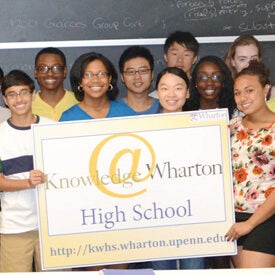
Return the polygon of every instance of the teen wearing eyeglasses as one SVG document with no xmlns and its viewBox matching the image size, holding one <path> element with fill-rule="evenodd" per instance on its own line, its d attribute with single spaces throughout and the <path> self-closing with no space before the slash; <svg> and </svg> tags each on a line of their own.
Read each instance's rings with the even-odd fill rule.
<svg viewBox="0 0 275 275">
<path fill-rule="evenodd" d="M 154 76 L 154 61 L 153 57 L 151 53 L 147 48 L 140 46 L 131 46 L 124 51 L 121 56 L 119 62 L 119 67 L 120 71 L 121 79 L 126 89 L 126 96 L 120 100 L 131 108 L 137 115 L 148 114 L 154 114 L 159 113 L 160 109 L 159 101 L 155 98 L 149 96 L 149 92 Z"/>
<path fill-rule="evenodd" d="M 62 114 L 60 121 L 83 120 L 116 117 L 129 116 L 135 113 L 121 102 L 114 99 L 118 96 L 117 77 L 117 73 L 111 61 L 102 54 L 94 52 L 89 52 L 78 57 L 74 63 L 71 70 L 70 75 L 71 86 L 76 98 L 79 100 L 79 104 L 73 106 Z M 96 266 L 77 268 L 73 270 L 80 271 L 96 271 L 105 268 L 123 269 L 128 268 L 128 264 L 123 264 L 103 266 Z"/>
<path fill-rule="evenodd" d="M 33 169 L 33 150 L 31 124 L 40 123 L 48 123 L 52 120 L 40 116 L 34 115 L 31 108 L 32 102 L 35 96 L 34 87 L 34 81 L 24 72 L 17 70 L 13 70 L 4 77 L 1 87 L 4 101 L 11 111 L 11 117 L 0 124 L 0 134 L 1 138 L 0 155 L 0 171 L 1 211 L 1 221 L 0 226 L 1 240 L 0 263 L 2 272 L 32 272 L 33 260 L 35 263 L 36 271 L 41 271 L 40 254 L 38 232 L 38 223 L 35 186 L 44 182 L 44 172 Z"/>
<path fill-rule="evenodd" d="M 71 86 L 77 100 L 79 100 L 79 104 L 75 105 L 63 113 L 59 121 L 81 120 L 88 119 L 106 118 L 113 117 L 129 116 L 134 114 L 134 111 L 121 102 L 115 100 L 119 92 L 117 85 L 117 73 L 111 61 L 100 53 L 93 52 L 89 52 L 78 57 L 71 68 L 70 76 Z"/>
<path fill-rule="evenodd" d="M 199 60 L 192 73 L 191 83 L 190 90 L 190 97 L 184 106 L 184 110 L 188 111 L 202 109 L 200 110 L 222 108 L 228 108 L 230 118 L 235 108 L 234 96 L 233 91 L 233 80 L 231 74 L 229 70 L 225 64 L 222 59 L 216 56 L 205 56 Z"/>
<path fill-rule="evenodd" d="M 34 113 L 38 115 L 45 116 L 57 121 L 60 119 L 62 113 L 78 102 L 74 95 L 71 91 L 64 89 L 63 84 L 64 80 L 67 75 L 66 59 L 64 53 L 57 48 L 48 47 L 43 49 L 36 55 L 35 62 L 35 66 L 34 75 L 40 87 L 40 90 L 37 94 L 33 102 L 32 107 Z"/>
<path fill-rule="evenodd" d="M 221 108 L 228 108 L 229 117 L 231 118 L 235 108 L 233 88 L 233 80 L 230 71 L 221 58 L 214 56 L 205 56 L 199 60 L 194 69 L 192 73 L 191 83 L 190 90 L 190 97 L 182 109 L 186 111 L 197 110 L 203 110 Z M 229 268 L 230 264 L 229 257 L 213 257 L 209 259 L 211 268 Z"/>
</svg>

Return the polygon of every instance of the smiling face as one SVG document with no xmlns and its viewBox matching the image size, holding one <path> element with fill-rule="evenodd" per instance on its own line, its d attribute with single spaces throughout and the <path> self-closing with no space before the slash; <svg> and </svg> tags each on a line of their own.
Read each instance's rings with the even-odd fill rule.
<svg viewBox="0 0 275 275">
<path fill-rule="evenodd" d="M 242 75 L 236 79 L 234 85 L 234 98 L 238 108 L 241 111 L 246 115 L 253 114 L 262 109 L 266 105 L 265 98 L 267 94 L 269 89 L 269 84 L 263 87 L 259 81 L 258 76 L 252 75 Z"/>
<path fill-rule="evenodd" d="M 158 84 L 157 91 L 158 96 L 161 107 L 162 105 L 163 111 L 164 113 L 175 112 L 181 112 L 182 108 L 185 103 L 187 94 L 187 86 L 185 81 L 180 77 L 174 74 L 170 73 L 165 73 L 161 78 Z"/>
<path fill-rule="evenodd" d="M 149 61 L 142 57 L 137 57 L 126 61 L 123 69 L 123 73 L 121 75 L 122 82 L 124 82 L 127 92 L 136 94 L 140 94 L 144 93 L 148 94 L 151 83 L 153 79 L 153 73 L 150 67 Z"/>
<path fill-rule="evenodd" d="M 19 85 L 17 86 L 12 86 L 6 89 L 5 91 L 5 95 L 3 98 L 5 103 L 9 108 L 13 116 L 17 116 L 30 114 L 32 113 L 31 108 L 32 102 L 35 96 L 35 93 L 30 91 L 30 89 L 28 85 Z"/>
<path fill-rule="evenodd" d="M 66 77 L 67 73 L 67 69 L 64 65 L 61 58 L 58 54 L 50 54 L 46 53 L 39 56 L 34 73 L 35 78 L 36 78 L 41 90 L 42 91 L 46 90 L 47 91 L 56 91 L 61 88 L 63 89 L 63 82 Z M 54 73 L 52 69 L 50 69 L 46 72 L 40 72 L 39 68 L 44 67 L 46 66 L 50 68 L 54 66 L 61 69 L 55 72 Z"/>
<path fill-rule="evenodd" d="M 249 66 L 249 62 L 252 60 L 259 60 L 259 53 L 258 48 L 253 44 L 249 44 L 251 45 L 244 45 L 238 46 L 237 45 L 235 54 L 231 61 L 232 66 L 235 67 L 237 73 L 241 71 L 243 69 Z"/>
<path fill-rule="evenodd" d="M 169 67 L 176 67 L 182 70 L 186 73 L 188 77 L 190 77 L 190 73 L 192 66 L 196 61 L 197 57 L 194 52 L 186 48 L 184 44 L 179 44 L 175 41 L 169 49 L 168 48 L 167 54 L 164 55 L 164 58 L 167 63 L 168 68 Z"/>
<path fill-rule="evenodd" d="M 107 97 L 107 93 L 111 81 L 111 77 L 108 72 L 102 61 L 98 60 L 91 61 L 87 66 L 84 72 L 83 78 L 82 79 L 80 85 L 84 92 L 84 101 L 86 97 L 98 98 Z"/>
<path fill-rule="evenodd" d="M 196 85 L 199 93 L 202 99 L 206 101 L 213 101 L 218 102 L 218 101 L 222 86 L 222 73 L 219 67 L 219 66 L 214 63 L 207 61 L 200 64 L 197 70 L 196 79 Z"/>
</svg>

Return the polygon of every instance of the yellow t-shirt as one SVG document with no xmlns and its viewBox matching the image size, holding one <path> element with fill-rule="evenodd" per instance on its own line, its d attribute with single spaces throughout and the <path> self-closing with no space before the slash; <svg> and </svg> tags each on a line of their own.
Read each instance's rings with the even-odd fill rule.
<svg viewBox="0 0 275 275">
<path fill-rule="evenodd" d="M 269 109 L 273 112 L 275 112 L 275 98 L 273 98 L 271 99 L 266 102 Z"/>
<path fill-rule="evenodd" d="M 57 121 L 59 120 L 63 112 L 79 102 L 77 100 L 75 97 L 73 92 L 66 90 L 65 89 L 65 94 L 64 96 L 57 104 L 54 108 L 41 99 L 41 98 L 38 91 L 38 94 L 37 92 L 34 100 L 32 103 L 32 112 L 37 115 L 46 117 L 54 120 Z"/>
</svg>

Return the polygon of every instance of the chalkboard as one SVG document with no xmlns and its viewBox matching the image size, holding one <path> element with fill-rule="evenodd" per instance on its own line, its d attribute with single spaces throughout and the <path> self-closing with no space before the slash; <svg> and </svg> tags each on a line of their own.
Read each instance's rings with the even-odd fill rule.
<svg viewBox="0 0 275 275">
<path fill-rule="evenodd" d="M 5 73 L 13 69 L 22 69 L 33 77 L 34 57 L 42 47 L 53 46 L 59 47 L 66 55 L 69 69 L 77 57 L 81 54 L 90 51 L 96 51 L 106 55 L 118 68 L 118 58 L 127 46 L 137 44 L 143 44 L 150 49 L 155 58 L 156 74 L 165 66 L 163 59 L 163 42 L 168 35 L 176 30 L 189 31 L 193 33 L 201 43 L 200 50 L 200 57 L 205 55 L 212 54 L 223 57 L 230 43 L 238 36 L 242 34 L 250 34 L 255 35 L 262 41 L 264 50 L 264 61 L 271 70 L 271 79 L 275 84 L 274 73 L 275 69 L 274 54 L 275 28 L 275 1 L 239 0 L 195 0 L 191 1 L 177 0 L 50 0 L 11 0 L 1 1 L 0 18 L 0 65 Z M 69 80 L 65 79 L 65 87 L 70 89 Z M 120 83 L 121 96 L 125 95 L 124 90 Z"/>
<path fill-rule="evenodd" d="M 177 0 L 62 0 L 10 0 L 1 2 L 1 11 L 0 21 L 1 25 L 0 36 L 0 42 L 45 41 L 74 40 L 122 39 L 139 38 L 158 38 L 165 37 L 176 29 L 185 29 L 200 37 L 217 36 L 231 36 L 246 33 L 257 35 L 264 35 L 274 34 L 275 26 L 275 1 L 239 0 L 195 0 L 189 1 Z"/>
</svg>

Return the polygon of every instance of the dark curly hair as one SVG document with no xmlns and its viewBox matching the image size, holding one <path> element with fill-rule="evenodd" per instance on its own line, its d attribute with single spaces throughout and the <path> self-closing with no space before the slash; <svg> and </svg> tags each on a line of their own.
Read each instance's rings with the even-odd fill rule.
<svg viewBox="0 0 275 275">
<path fill-rule="evenodd" d="M 99 53 L 94 52 L 91 52 L 83 54 L 76 59 L 70 71 L 70 80 L 72 91 L 73 91 L 75 96 L 78 101 L 82 101 L 84 97 L 84 91 L 81 89 L 79 89 L 79 84 L 80 84 L 84 74 L 85 70 L 90 62 L 97 60 L 99 60 L 103 63 L 106 68 L 106 70 L 109 74 L 111 77 L 111 84 L 114 88 L 107 91 L 107 95 L 110 100 L 115 100 L 119 92 L 117 85 L 118 76 L 115 68 L 111 61 L 106 57 L 103 55 Z"/>
<path fill-rule="evenodd" d="M 249 62 L 249 66 L 245 68 L 236 75 L 236 79 L 241 76 L 244 75 L 258 76 L 260 84 L 261 84 L 263 88 L 264 86 L 270 84 L 269 75 L 269 69 L 261 62 L 256 60 L 252 60 Z"/>
<path fill-rule="evenodd" d="M 234 94 L 233 89 L 233 80 L 230 71 L 222 59 L 216 56 L 205 56 L 199 60 L 194 69 L 192 73 L 190 88 L 190 96 L 183 107 L 183 111 L 199 110 L 200 106 L 200 95 L 198 90 L 196 86 L 197 77 L 197 73 L 198 69 L 202 63 L 207 62 L 213 63 L 217 65 L 220 69 L 222 74 L 222 85 L 217 108 L 227 108 L 229 112 L 230 119 L 235 108 Z"/>
</svg>

